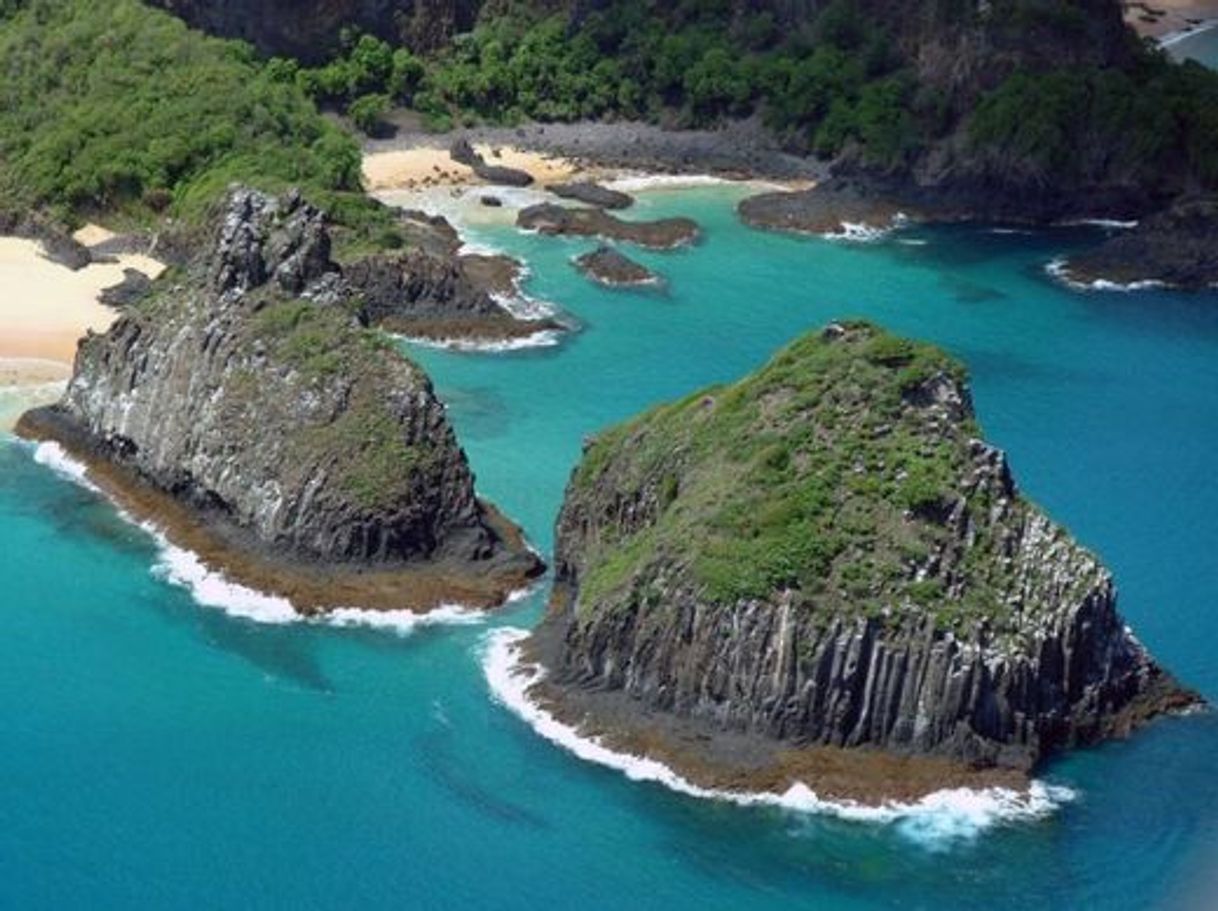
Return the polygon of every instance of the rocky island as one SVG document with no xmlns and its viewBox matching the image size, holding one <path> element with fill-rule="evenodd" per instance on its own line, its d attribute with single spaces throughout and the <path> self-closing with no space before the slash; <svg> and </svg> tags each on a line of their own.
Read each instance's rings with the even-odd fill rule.
<svg viewBox="0 0 1218 911">
<path fill-rule="evenodd" d="M 870 324 L 850 323 L 805 336 L 739 384 L 709 388 L 608 431 L 590 443 L 571 479 L 557 525 L 556 586 L 546 618 L 525 647 L 548 674 L 531 692 L 560 717 L 617 748 L 661 759 L 698 785 L 736 790 L 782 790 L 801 780 L 820 795 L 868 801 L 915 798 L 948 785 L 1021 784 L 1041 761 L 1059 751 L 1125 735 L 1150 717 L 1200 701 L 1157 665 L 1118 615 L 1113 579 L 1103 565 L 1018 491 L 1003 452 L 982 440 L 961 366 L 936 349 L 894 337 Z"/>
<path fill-rule="evenodd" d="M 1195 197 L 1181 200 L 1169 209 L 1145 219 L 1132 229 L 1120 232 L 1098 247 L 1075 256 L 1065 262 L 1061 275 L 1072 282 L 1089 285 L 1100 283 L 1130 286 L 1144 281 L 1193 291 L 1218 287 L 1218 197 Z"/>
<path fill-rule="evenodd" d="M 364 327 L 368 276 L 332 261 L 325 215 L 293 193 L 277 199 L 255 191 L 231 190 L 211 235 L 193 260 L 132 304 L 108 332 L 81 341 L 71 382 L 59 404 L 25 413 L 17 430 L 30 439 L 55 441 L 88 465 L 91 477 L 135 516 L 153 521 L 174 542 L 195 552 L 235 582 L 285 597 L 304 614 L 339 607 L 425 610 L 452 602 L 484 607 L 500 604 L 544 568 L 517 528 L 476 495 L 471 469 L 426 375 L 379 334 Z"/>
<path fill-rule="evenodd" d="M 694 243 L 700 238 L 700 229 L 692 219 L 681 217 L 667 218 L 650 221 L 626 221 L 597 208 L 570 208 L 548 203 L 543 203 L 523 208 L 517 216 L 517 227 L 547 235 L 560 235 L 594 237 L 631 243 L 648 249 L 667 250 Z"/>
<path fill-rule="evenodd" d="M 618 251 L 603 245 L 574 259 L 575 266 L 592 280 L 600 284 L 611 287 L 624 287 L 657 286 L 663 283 L 661 277 L 651 270 L 635 262 Z"/>
</svg>

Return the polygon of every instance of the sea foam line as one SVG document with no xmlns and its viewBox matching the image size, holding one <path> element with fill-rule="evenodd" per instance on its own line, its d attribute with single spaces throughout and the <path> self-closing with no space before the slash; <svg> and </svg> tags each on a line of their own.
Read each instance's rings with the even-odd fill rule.
<svg viewBox="0 0 1218 911">
<path fill-rule="evenodd" d="M 529 690 L 546 676 L 543 668 L 523 661 L 521 643 L 529 634 L 524 630 L 505 626 L 486 633 L 482 664 L 493 698 L 531 726 L 536 733 L 581 759 L 620 771 L 633 781 L 656 783 L 688 796 L 733 803 L 745 807 L 775 807 L 797 812 L 829 815 L 846 820 L 894 825 L 903 835 L 931 845 L 948 840 L 972 837 L 1001 822 L 1039 819 L 1076 797 L 1071 789 L 1034 780 L 1025 794 L 1008 788 L 967 789 L 942 789 L 912 803 L 890 801 L 875 807 L 848 800 L 837 801 L 820 798 L 802 782 L 792 785 L 785 793 L 761 792 L 738 792 L 705 788 L 691 782 L 659 761 L 613 750 L 596 737 L 583 735 L 530 698 Z"/>
<path fill-rule="evenodd" d="M 682 174 L 626 173 L 606 181 L 603 186 L 621 192 L 644 192 L 650 190 L 674 189 L 728 185 L 742 182 L 707 174 Z"/>
<path fill-rule="evenodd" d="M 151 522 L 140 520 L 114 503 L 118 516 L 149 534 L 157 545 L 158 556 L 150 571 L 157 578 L 188 591 L 198 605 L 221 610 L 230 615 L 265 624 L 312 623 L 342 627 L 361 626 L 389 630 L 405 636 L 422 627 L 437 625 L 468 625 L 485 621 L 486 612 L 454 604 L 445 604 L 425 613 L 402 610 L 377 611 L 350 607 L 335 609 L 315 617 L 306 617 L 297 612 L 286 598 L 261 592 L 230 580 L 223 573 L 210 568 L 193 552 L 174 544 Z M 87 467 L 67 454 L 60 444 L 48 441 L 37 444 L 33 454 L 34 461 L 50 469 L 62 477 L 92 492 L 105 496 L 104 492 L 87 478 Z M 508 603 L 518 602 L 529 594 L 532 589 L 522 589 L 509 595 Z"/>
<path fill-rule="evenodd" d="M 412 345 L 468 353 L 501 353 L 534 348 L 552 347 L 560 344 L 562 337 L 561 330 L 547 329 L 522 337 L 493 341 L 457 337 L 449 338 L 441 338 L 419 337 L 390 333 L 391 337 Z"/>
<path fill-rule="evenodd" d="M 1073 290 L 1085 292 L 1090 291 L 1131 292 L 1168 287 L 1165 282 L 1153 279 L 1141 280 L 1124 284 L 1103 279 L 1098 279 L 1091 282 L 1081 282 L 1071 277 L 1068 269 L 1066 260 L 1059 258 L 1051 261 L 1045 266 L 1045 271 L 1056 280 Z"/>
<path fill-rule="evenodd" d="M 1212 18 L 1203 21 L 1194 26 L 1166 34 L 1159 39 L 1159 47 L 1166 48 L 1185 40 L 1218 27 L 1218 19 Z"/>
</svg>

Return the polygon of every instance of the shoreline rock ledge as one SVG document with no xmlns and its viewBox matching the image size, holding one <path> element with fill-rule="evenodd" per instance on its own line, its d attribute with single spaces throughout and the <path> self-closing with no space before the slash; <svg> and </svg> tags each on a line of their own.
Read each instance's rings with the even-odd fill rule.
<svg viewBox="0 0 1218 911">
<path fill-rule="evenodd" d="M 247 189 L 232 190 L 209 243 L 196 258 L 130 306 L 108 332 L 81 340 L 70 385 L 58 404 L 25 413 L 17 431 L 29 439 L 55 441 L 88 466 L 90 478 L 130 513 L 157 526 L 173 543 L 190 550 L 233 582 L 287 599 L 303 614 L 341 607 L 425 610 L 453 603 L 485 608 L 500 604 L 544 569 L 518 529 L 475 494 L 473 472 L 427 376 L 378 333 L 362 326 L 358 300 L 331 259 L 325 216 L 293 193 L 278 199 Z"/>
<path fill-rule="evenodd" d="M 945 787 L 1026 786 L 1035 767 L 1060 751 L 1126 735 L 1152 717 L 1202 703 L 1157 664 L 1117 614 L 1114 581 L 1098 559 L 1018 492 L 1003 452 L 981 440 L 962 367 L 937 349 L 897 338 L 867 323 L 842 323 L 799 339 L 742 382 L 705 390 L 607 431 L 589 444 L 569 483 L 556 534 L 556 587 L 544 622 L 523 645 L 520 657 L 546 671 L 529 694 L 562 720 L 618 749 L 663 761 L 700 786 L 737 791 L 783 791 L 800 781 L 824 798 L 862 801 L 913 800 Z"/>
</svg>

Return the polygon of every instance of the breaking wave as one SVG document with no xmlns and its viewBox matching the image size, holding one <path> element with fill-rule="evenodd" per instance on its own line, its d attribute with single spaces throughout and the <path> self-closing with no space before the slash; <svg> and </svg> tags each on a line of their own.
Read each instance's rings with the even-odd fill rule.
<svg viewBox="0 0 1218 911">
<path fill-rule="evenodd" d="M 188 591 L 198 605 L 223 611 L 232 616 L 266 624 L 311 623 L 341 627 L 368 627 L 389 630 L 406 636 L 418 628 L 436 625 L 466 625 L 483 622 L 486 612 L 457 605 L 443 605 L 425 613 L 402 610 L 379 611 L 354 608 L 339 608 L 314 617 L 304 617 L 295 610 L 286 598 L 264 593 L 232 581 L 222 573 L 210 568 L 193 552 L 175 545 L 152 523 L 138 520 L 125 510 L 116 507 L 120 516 L 148 533 L 156 543 L 158 554 L 151 571 L 155 577 Z M 88 479 L 86 466 L 68 455 L 57 442 L 42 442 L 34 449 L 33 459 L 66 479 L 104 497 L 104 492 Z M 508 603 L 519 601 L 529 593 L 529 588 L 512 593 Z"/>
<path fill-rule="evenodd" d="M 584 760 L 620 771 L 633 781 L 652 782 L 693 797 L 723 801 L 746 807 L 774 807 L 801 813 L 824 814 L 851 821 L 891 825 L 904 836 L 931 846 L 948 841 L 973 837 L 993 826 L 1007 822 L 1038 819 L 1046 816 L 1076 796 L 1070 788 L 1033 781 L 1026 793 L 1004 788 L 971 789 L 963 788 L 939 790 L 913 803 L 889 802 L 879 806 L 824 799 L 800 782 L 783 793 L 726 791 L 698 786 L 659 761 L 612 750 L 596 737 L 584 736 L 531 699 L 528 690 L 545 676 L 542 668 L 522 661 L 520 643 L 529 633 L 520 629 L 507 627 L 489 631 L 484 642 L 483 669 L 493 697 L 532 727 L 537 734 Z"/>
</svg>

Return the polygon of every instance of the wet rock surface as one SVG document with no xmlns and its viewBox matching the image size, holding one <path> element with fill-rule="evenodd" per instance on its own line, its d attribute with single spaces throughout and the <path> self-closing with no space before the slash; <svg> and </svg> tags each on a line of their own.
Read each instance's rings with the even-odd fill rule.
<svg viewBox="0 0 1218 911">
<path fill-rule="evenodd" d="M 634 204 L 634 198 L 628 194 L 607 188 L 595 183 L 586 181 L 577 181 L 567 183 L 547 185 L 547 190 L 560 198 L 575 200 L 599 208 L 617 210 L 628 208 Z"/>
<path fill-rule="evenodd" d="M 640 222 L 622 220 L 599 209 L 571 208 L 545 203 L 522 209 L 517 216 L 517 227 L 549 235 L 590 236 L 631 243 L 650 249 L 666 250 L 694 243 L 700 238 L 701 230 L 692 219 L 682 217 Z"/>
<path fill-rule="evenodd" d="M 1183 289 L 1200 290 L 1218 286 L 1218 196 L 1184 199 L 1167 211 L 1145 219 L 1133 229 L 1119 232 L 1097 248 L 1072 257 L 1065 265 L 1065 275 L 1069 280 L 1085 284 L 1106 283 L 1121 286 L 1135 285 L 1142 282 L 1153 282 Z"/>
<path fill-rule="evenodd" d="M 573 260 L 576 267 L 592 280 L 604 285 L 615 287 L 630 286 L 655 286 L 661 284 L 662 280 L 658 274 L 628 258 L 623 254 L 607 246 L 600 246 L 595 250 L 584 254 Z"/>
</svg>

